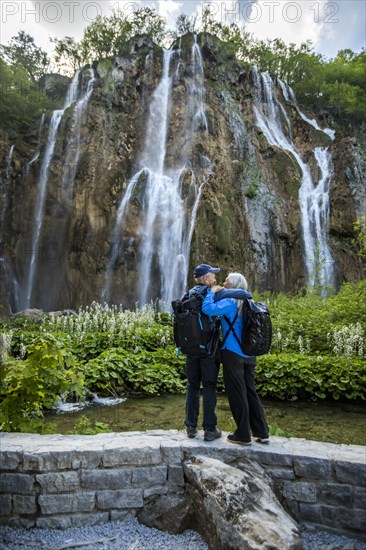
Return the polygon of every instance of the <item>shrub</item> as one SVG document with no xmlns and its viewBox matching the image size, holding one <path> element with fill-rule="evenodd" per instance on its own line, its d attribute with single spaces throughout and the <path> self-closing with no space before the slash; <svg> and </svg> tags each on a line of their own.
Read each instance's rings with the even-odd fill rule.
<svg viewBox="0 0 366 550">
<path fill-rule="evenodd" d="M 68 351 L 63 348 L 61 343 L 51 334 L 44 334 L 28 349 L 28 357 L 24 360 L 10 358 L 0 368 L 0 379 L 1 383 L 0 396 L 2 400 L 0 404 L 0 428 L 5 431 L 37 431 L 42 430 L 43 410 L 51 408 L 59 400 L 61 395 L 72 392 L 78 395 L 84 394 L 83 377 L 76 367 L 75 357 Z"/>
<path fill-rule="evenodd" d="M 259 359 L 256 369 L 256 385 L 260 396 L 279 399 L 306 398 L 320 399 L 331 398 L 337 400 L 342 397 L 349 399 L 359 399 L 366 400 L 366 362 L 360 358 L 353 358 L 322 356 L 311 356 L 283 353 L 263 356 Z"/>
</svg>

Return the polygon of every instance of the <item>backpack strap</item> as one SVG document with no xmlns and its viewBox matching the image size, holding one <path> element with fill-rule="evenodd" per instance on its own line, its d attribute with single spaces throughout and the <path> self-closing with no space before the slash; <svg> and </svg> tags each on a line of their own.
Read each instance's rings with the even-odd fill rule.
<svg viewBox="0 0 366 550">
<path fill-rule="evenodd" d="M 221 348 L 223 347 L 230 332 L 232 332 L 235 338 L 241 349 L 241 343 L 235 331 L 234 326 L 236 321 L 238 317 L 238 310 L 232 322 L 228 317 L 224 315 L 223 317 L 229 326 L 229 327 L 223 339 L 221 346 Z"/>
</svg>

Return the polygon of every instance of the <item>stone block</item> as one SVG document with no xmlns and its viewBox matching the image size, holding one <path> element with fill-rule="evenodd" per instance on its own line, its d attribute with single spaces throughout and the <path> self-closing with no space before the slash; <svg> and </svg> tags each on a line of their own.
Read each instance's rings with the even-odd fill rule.
<svg viewBox="0 0 366 550">
<path fill-rule="evenodd" d="M 97 513 L 64 515 L 60 515 L 51 517 L 43 517 L 36 520 L 36 528 L 61 529 L 66 529 L 72 527 L 80 527 L 88 525 L 94 525 L 107 523 L 109 519 L 109 515 L 108 512 L 101 512 Z"/>
<path fill-rule="evenodd" d="M 266 471 L 272 479 L 276 480 L 280 479 L 285 480 L 290 480 L 295 479 L 295 475 L 292 469 L 288 468 L 289 469 L 281 468 L 283 469 L 277 468 L 271 468 L 267 466 L 265 469 Z"/>
<path fill-rule="evenodd" d="M 143 494 L 144 498 L 148 498 L 155 495 L 164 495 L 168 493 L 168 488 L 167 484 L 162 486 L 155 486 L 143 489 Z"/>
<path fill-rule="evenodd" d="M 331 461 L 321 459 L 302 456 L 302 457 L 293 457 L 294 471 L 297 476 L 306 478 L 307 479 L 329 479 L 332 473 L 331 466 Z"/>
<path fill-rule="evenodd" d="M 171 465 L 172 464 L 181 464 L 183 458 L 183 454 L 182 450 L 180 446 L 174 446 L 170 447 L 164 446 L 161 450 L 162 458 L 164 463 Z"/>
<path fill-rule="evenodd" d="M 28 452 L 24 452 L 23 457 L 23 469 L 26 471 L 41 471 L 45 469 L 44 466 L 44 455 L 37 454 L 33 454 Z"/>
<path fill-rule="evenodd" d="M 184 472 L 183 467 L 179 465 L 179 466 L 174 465 L 168 467 L 168 480 L 169 484 L 170 484 L 182 487 L 184 486 Z"/>
<path fill-rule="evenodd" d="M 0 516 L 7 516 L 11 514 L 12 501 L 11 496 L 12 495 L 1 494 L 0 497 Z"/>
<path fill-rule="evenodd" d="M 72 468 L 73 452 L 52 451 L 54 452 L 34 453 L 25 452 L 23 456 L 23 469 L 26 471 L 36 471 L 38 472 L 63 470 Z"/>
<path fill-rule="evenodd" d="M 259 450 L 253 448 L 251 455 L 251 458 L 256 461 L 261 465 L 284 466 L 293 467 L 293 458 L 292 454 L 275 452 L 268 451 L 263 449 Z"/>
<path fill-rule="evenodd" d="M 292 482 L 290 481 L 283 481 L 283 497 L 287 499 L 294 500 L 301 502 L 316 502 L 317 498 L 317 492 L 316 485 L 312 483 L 297 481 Z"/>
<path fill-rule="evenodd" d="M 353 505 L 353 488 L 348 485 L 343 485 L 328 483 L 322 483 L 318 485 L 318 501 L 325 504 L 334 505 L 340 505 L 352 507 Z"/>
<path fill-rule="evenodd" d="M 335 527 L 336 525 L 336 508 L 332 506 L 329 506 L 321 505 L 321 517 L 322 521 L 317 523 L 321 523 L 326 526 Z"/>
<path fill-rule="evenodd" d="M 4 451 L 0 453 L 0 471 L 3 470 L 16 470 L 20 464 L 22 459 L 22 457 L 21 453 L 16 452 L 12 451 Z"/>
<path fill-rule="evenodd" d="M 162 462 L 162 458 L 160 450 L 160 447 L 155 448 L 145 447 L 133 447 L 125 449 L 105 449 L 102 458 L 102 463 L 105 468 L 127 465 L 143 466 L 160 464 Z"/>
<path fill-rule="evenodd" d="M 102 454 L 103 454 L 101 450 L 83 451 L 78 452 L 76 456 L 72 460 L 72 469 L 76 470 L 80 468 L 87 469 L 96 469 L 102 465 Z"/>
<path fill-rule="evenodd" d="M 314 504 L 301 502 L 299 505 L 299 519 L 303 522 L 315 523 L 316 524 L 321 522 L 321 506 L 315 502 Z"/>
<path fill-rule="evenodd" d="M 24 518 L 17 516 L 9 518 L 9 519 L 6 524 L 10 527 L 16 528 L 29 529 L 35 527 L 36 523 L 35 519 L 30 519 Z"/>
<path fill-rule="evenodd" d="M 128 489 L 124 490 L 117 490 L 97 491 L 97 504 L 98 508 L 103 510 L 108 509 L 116 509 L 139 508 L 143 506 L 143 493 L 142 489 Z"/>
<path fill-rule="evenodd" d="M 167 479 L 167 465 L 162 466 L 135 468 L 132 473 L 132 485 L 140 487 L 150 487 L 156 485 L 160 485 L 166 483 Z"/>
<path fill-rule="evenodd" d="M 365 532 L 366 519 L 365 510 L 360 510 L 344 508 L 339 507 L 336 511 L 336 516 L 337 526 L 341 526 L 345 528 L 351 529 L 354 531 L 359 531 L 364 534 Z"/>
<path fill-rule="evenodd" d="M 25 474 L 11 473 L 3 473 L 0 477 L 0 492 L 3 493 L 28 494 L 32 494 L 34 491 L 34 486 L 35 480 L 34 476 Z"/>
<path fill-rule="evenodd" d="M 352 485 L 360 487 L 366 487 L 366 468 L 365 464 L 356 463 L 341 461 L 337 461 L 335 464 L 335 474 L 338 481 Z"/>
<path fill-rule="evenodd" d="M 81 493 L 69 494 L 53 495 L 49 494 L 45 495 L 39 495 L 38 502 L 41 508 L 42 514 L 48 515 L 64 513 L 85 512 L 93 512 L 95 505 L 95 492 L 83 492 Z"/>
<path fill-rule="evenodd" d="M 40 485 L 42 489 L 42 492 L 49 493 L 63 493 L 76 491 L 80 488 L 80 484 L 78 474 L 73 471 L 71 472 L 52 473 L 46 474 L 42 474 L 36 475 L 36 480 Z"/>
<path fill-rule="evenodd" d="M 126 469 L 100 470 L 86 470 L 81 472 L 81 485 L 83 488 L 99 490 L 100 489 L 122 489 L 131 484 L 132 470 L 133 469 L 127 468 Z"/>
<path fill-rule="evenodd" d="M 36 496 L 20 495 L 14 495 L 13 500 L 13 513 L 18 514 L 33 514 L 37 512 Z"/>
<path fill-rule="evenodd" d="M 366 509 L 366 489 L 360 487 L 356 487 L 354 490 L 354 507 L 357 508 L 362 509 Z"/>
</svg>

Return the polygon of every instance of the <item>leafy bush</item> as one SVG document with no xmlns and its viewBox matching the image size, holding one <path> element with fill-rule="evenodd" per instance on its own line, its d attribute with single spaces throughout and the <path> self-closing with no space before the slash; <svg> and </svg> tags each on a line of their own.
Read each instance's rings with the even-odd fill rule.
<svg viewBox="0 0 366 550">
<path fill-rule="evenodd" d="M 318 398 L 322 399 L 331 398 L 337 400 L 342 397 L 349 399 L 359 399 L 366 400 L 366 362 L 361 358 L 353 358 L 322 356 L 311 356 L 283 353 L 263 356 L 259 359 L 256 369 L 256 386 L 261 396 L 286 400 L 294 398 Z"/>
<path fill-rule="evenodd" d="M 0 408 L 0 426 L 3 431 L 37 431 L 42 430 L 43 410 L 51 408 L 59 400 L 61 395 L 72 392 L 78 395 L 82 395 L 84 391 L 83 384 L 83 377 L 76 367 L 76 359 L 70 352 L 63 348 L 59 341 L 51 334 L 44 334 L 29 348 L 27 358 L 23 360 L 9 358 L 0 368 L 0 378 L 1 384 L 0 395 L 1 399 Z"/>
<path fill-rule="evenodd" d="M 86 385 L 93 391 L 104 391 L 114 394 L 118 391 L 143 393 L 151 395 L 162 393 L 181 393 L 186 389 L 183 380 L 183 360 L 177 357 L 174 348 L 149 352 L 145 351 L 135 354 L 117 348 L 113 348 L 103 352 L 96 358 L 83 365 L 82 367 Z"/>
</svg>

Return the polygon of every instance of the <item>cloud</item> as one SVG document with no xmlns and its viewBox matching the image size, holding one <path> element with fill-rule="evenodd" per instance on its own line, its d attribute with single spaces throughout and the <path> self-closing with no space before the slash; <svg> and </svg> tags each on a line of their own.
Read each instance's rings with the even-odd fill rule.
<svg viewBox="0 0 366 550">
<path fill-rule="evenodd" d="M 173 0 L 158 0 L 158 11 L 160 15 L 167 18 L 171 16 L 175 16 L 180 11 L 183 6 L 183 3 L 177 2 Z"/>
<path fill-rule="evenodd" d="M 246 30 L 263 39 L 280 37 L 287 43 L 293 42 L 298 44 L 308 39 L 312 40 L 317 50 L 329 57 L 334 57 L 339 49 L 350 48 L 358 52 L 365 44 L 365 2 L 356 0 L 213 0 L 187 0 L 183 1 L 171 0 L 80 0 L 69 2 L 65 0 L 41 1 L 21 0 L 23 1 L 1 0 L 1 42 L 5 44 L 22 29 L 34 37 L 37 44 L 51 53 L 53 46 L 48 39 L 50 35 L 54 37 L 74 36 L 76 40 L 80 40 L 86 26 L 92 22 L 97 15 L 111 15 L 116 12 L 126 15 L 144 6 L 154 7 L 166 20 L 169 26 L 173 28 L 176 19 L 180 13 L 197 16 L 197 24 L 201 19 L 203 6 L 209 6 L 212 14 L 217 20 L 228 24 L 235 22 L 244 26 Z"/>
</svg>

